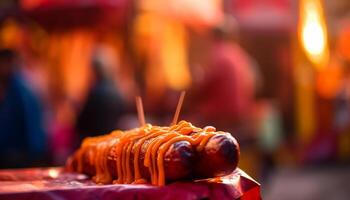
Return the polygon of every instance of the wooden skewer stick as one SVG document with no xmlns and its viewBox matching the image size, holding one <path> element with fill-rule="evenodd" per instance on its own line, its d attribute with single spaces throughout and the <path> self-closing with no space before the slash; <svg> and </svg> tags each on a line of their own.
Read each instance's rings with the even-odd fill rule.
<svg viewBox="0 0 350 200">
<path fill-rule="evenodd" d="M 178 102 L 176 110 L 174 115 L 173 120 L 171 125 L 175 125 L 177 123 L 179 116 L 182 106 L 186 92 L 184 91 L 182 91 Z"/>
<path fill-rule="evenodd" d="M 139 121 L 141 126 L 144 126 L 145 124 L 145 117 L 143 107 L 142 100 L 140 96 L 137 96 L 136 99 L 136 105 L 138 116 Z"/>
</svg>

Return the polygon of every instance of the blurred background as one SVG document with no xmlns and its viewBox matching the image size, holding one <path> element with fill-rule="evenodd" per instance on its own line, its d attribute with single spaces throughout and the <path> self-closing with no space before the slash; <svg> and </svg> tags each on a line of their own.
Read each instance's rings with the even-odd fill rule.
<svg viewBox="0 0 350 200">
<path fill-rule="evenodd" d="M 350 174 L 350 2 L 346 0 L 208 0 L 44 0 L 0 0 L 0 168 L 8 168 L 61 165 L 84 137 L 105 134 L 114 129 L 127 129 L 139 126 L 135 105 L 135 96 L 140 95 L 143 99 L 147 122 L 159 125 L 167 125 L 171 122 L 180 92 L 184 89 L 187 93 L 180 118 L 191 122 L 197 126 L 213 125 L 218 129 L 228 131 L 239 140 L 242 152 L 239 166 L 262 184 L 263 199 L 347 199 L 350 195 L 347 187 Z"/>
</svg>

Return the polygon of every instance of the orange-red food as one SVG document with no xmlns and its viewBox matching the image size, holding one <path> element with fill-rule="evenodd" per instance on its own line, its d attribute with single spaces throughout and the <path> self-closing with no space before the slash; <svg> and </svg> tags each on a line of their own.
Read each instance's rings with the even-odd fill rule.
<svg viewBox="0 0 350 200">
<path fill-rule="evenodd" d="M 182 121 L 177 124 L 169 127 L 155 126 L 148 124 L 142 127 L 124 131 L 114 131 L 110 134 L 96 137 L 92 137 L 84 139 L 81 146 L 67 162 L 67 168 L 70 170 L 90 175 L 95 182 L 104 184 L 111 183 L 150 183 L 156 185 L 163 185 L 169 182 L 183 179 L 198 178 L 208 178 L 218 176 L 226 175 L 232 172 L 237 166 L 239 154 L 239 147 L 237 142 L 229 133 L 218 131 L 213 127 L 209 126 L 202 129 L 194 126 L 190 122 Z"/>
</svg>

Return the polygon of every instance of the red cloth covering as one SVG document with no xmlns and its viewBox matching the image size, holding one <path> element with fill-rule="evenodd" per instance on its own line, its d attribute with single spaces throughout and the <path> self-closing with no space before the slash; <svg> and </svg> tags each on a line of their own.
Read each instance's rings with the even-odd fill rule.
<svg viewBox="0 0 350 200">
<path fill-rule="evenodd" d="M 199 180 L 194 182 L 179 182 L 170 184 L 162 187 L 150 185 L 135 185 L 125 184 L 97 185 L 90 180 L 87 176 L 80 174 L 63 172 L 62 168 L 32 168 L 34 169 L 0 170 L 0 199 L 22 200 L 20 199 L 32 200 L 36 199 L 45 200 L 72 199 L 80 199 L 84 200 L 89 199 L 148 199 L 152 200 L 163 199 L 220 199 L 261 199 L 260 194 L 260 185 L 240 169 L 235 170 L 233 173 L 227 176 L 214 180 L 222 183 L 213 182 L 214 179 Z"/>
</svg>

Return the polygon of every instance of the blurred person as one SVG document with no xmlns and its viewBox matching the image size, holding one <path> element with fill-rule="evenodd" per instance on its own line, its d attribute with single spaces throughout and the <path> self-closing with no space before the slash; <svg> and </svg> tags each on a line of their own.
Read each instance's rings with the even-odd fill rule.
<svg viewBox="0 0 350 200">
<path fill-rule="evenodd" d="M 81 139 L 88 136 L 93 136 L 105 134 L 117 128 L 118 122 L 123 115 L 125 110 L 125 103 L 118 89 L 114 80 L 111 65 L 112 65 L 111 60 L 108 56 L 112 56 L 101 48 L 96 50 L 93 56 L 91 65 L 92 67 L 94 83 L 88 94 L 86 102 L 81 111 L 77 117 L 77 121 L 76 128 L 80 138 Z"/>
<path fill-rule="evenodd" d="M 344 59 L 344 67 L 343 71 L 342 84 L 334 100 L 334 116 L 333 120 L 334 126 L 338 134 L 338 154 L 340 161 L 349 162 L 350 158 L 350 62 Z"/>
<path fill-rule="evenodd" d="M 0 168 L 25 167 L 32 166 L 45 158 L 46 150 L 46 138 L 44 132 L 41 105 L 38 98 L 34 94 L 27 86 L 20 73 L 18 67 L 18 58 L 16 52 L 10 49 L 1 49 L 0 52 L 0 156 L 1 159 L 0 164 Z"/>
<path fill-rule="evenodd" d="M 244 122 L 250 115 L 250 108 L 254 100 L 255 86 L 257 79 L 256 73 L 254 69 L 254 62 L 251 58 L 239 45 L 236 41 L 237 33 L 237 28 L 234 21 L 227 17 L 224 23 L 214 28 L 211 33 L 211 43 L 209 53 L 209 59 L 207 67 L 204 69 L 202 81 L 195 86 L 194 92 L 196 95 L 196 106 L 201 117 L 196 117 L 202 119 L 204 124 L 209 122 L 214 123 L 221 128 L 229 130 Z"/>
<path fill-rule="evenodd" d="M 258 139 L 258 143 L 261 156 L 261 162 L 262 166 L 261 179 L 264 183 L 268 182 L 273 171 L 275 171 L 276 165 L 276 154 L 281 146 L 283 134 L 282 127 L 282 122 L 280 110 L 279 110 L 277 105 L 274 101 L 270 100 L 261 100 L 256 104 L 255 111 L 257 125 Z"/>
</svg>

